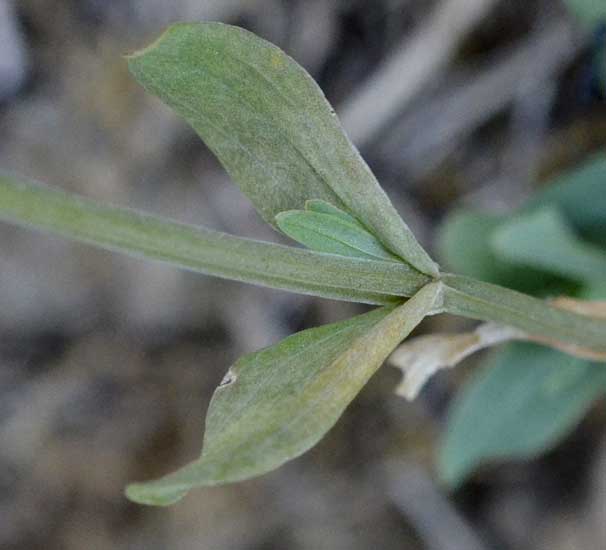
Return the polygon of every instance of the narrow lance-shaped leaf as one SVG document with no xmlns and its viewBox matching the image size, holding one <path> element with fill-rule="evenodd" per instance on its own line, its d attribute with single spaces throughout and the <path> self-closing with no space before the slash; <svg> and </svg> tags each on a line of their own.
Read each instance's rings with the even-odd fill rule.
<svg viewBox="0 0 606 550">
<path fill-rule="evenodd" d="M 389 261 L 399 261 L 397 257 L 387 251 L 379 241 L 353 218 L 347 219 L 348 215 L 344 213 L 328 213 L 305 210 L 293 210 L 277 214 L 276 219 L 279 228 L 288 236 L 312 250 L 346 256 Z"/>
<path fill-rule="evenodd" d="M 202 457 L 178 471 L 157 481 L 129 486 L 126 495 L 134 501 L 148 504 L 167 505 L 181 498 L 192 488 L 238 481 L 265 473 L 300 455 L 318 442 L 335 423 L 348 405 L 401 340 L 405 338 L 424 317 L 440 307 L 441 283 L 430 283 L 403 305 L 394 309 L 384 308 L 335 324 L 304 331 L 286 339 L 276 346 L 251 354 L 239 360 L 229 371 L 212 399 L 207 418 Z"/>
<path fill-rule="evenodd" d="M 430 280 L 403 263 L 377 262 L 317 253 L 301 249 L 236 237 L 199 227 L 187 225 L 128 209 L 107 205 L 0 174 L 0 220 L 29 225 L 102 247 L 140 257 L 162 261 L 181 268 L 240 281 L 330 298 L 378 304 L 396 303 L 403 296 L 410 296 Z"/>
<path fill-rule="evenodd" d="M 278 48 L 243 29 L 217 23 L 175 24 L 149 47 L 129 57 L 129 68 L 137 80 L 149 91 L 159 97 L 187 120 L 219 159 L 233 179 L 251 200 L 266 221 L 275 225 L 275 216 L 282 211 L 303 209 L 307 199 L 321 199 L 345 209 L 359 219 L 392 251 L 423 273 L 436 276 L 438 269 L 400 217 L 368 167 L 344 133 L 334 112 L 317 85 L 305 70 Z"/>
</svg>

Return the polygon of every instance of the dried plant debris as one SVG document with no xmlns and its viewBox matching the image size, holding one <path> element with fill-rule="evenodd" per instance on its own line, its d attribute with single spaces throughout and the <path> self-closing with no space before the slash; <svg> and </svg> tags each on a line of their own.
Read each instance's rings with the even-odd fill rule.
<svg viewBox="0 0 606 550">
<path fill-rule="evenodd" d="M 417 397 L 419 393 L 429 379 L 440 370 L 454 367 L 470 355 L 480 350 L 523 336 L 523 333 L 515 329 L 492 323 L 480 324 L 473 332 L 457 334 L 443 334 L 423 336 L 412 339 L 399 347 L 392 355 L 389 360 L 390 364 L 404 372 L 404 378 L 395 390 L 397 394 L 411 400 Z"/>
<path fill-rule="evenodd" d="M 555 340 L 531 335 L 514 328 L 489 322 L 479 325 L 474 331 L 457 334 L 435 334 L 414 338 L 401 345 L 390 357 L 389 364 L 403 371 L 404 378 L 395 390 L 397 394 L 410 400 L 415 399 L 429 379 L 438 371 L 454 367 L 475 352 L 510 341 L 525 341 L 543 344 L 579 358 L 606 362 L 606 354 Z M 562 297 L 552 300 L 554 306 L 584 315 L 597 318 L 606 318 L 606 302 L 577 300 L 567 297 Z"/>
</svg>

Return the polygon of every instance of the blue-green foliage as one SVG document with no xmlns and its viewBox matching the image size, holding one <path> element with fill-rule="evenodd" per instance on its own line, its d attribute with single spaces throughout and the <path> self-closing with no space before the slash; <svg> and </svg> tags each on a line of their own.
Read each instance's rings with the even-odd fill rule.
<svg viewBox="0 0 606 550">
<path fill-rule="evenodd" d="M 606 155 L 601 155 L 547 185 L 523 209 L 508 216 L 468 211 L 458 211 L 451 215 L 441 230 L 440 245 L 443 260 L 447 267 L 467 275 L 544 296 L 565 293 L 581 299 L 606 299 Z M 454 402 L 449 413 L 445 436 L 439 452 L 438 465 L 442 479 L 452 486 L 460 485 L 477 466 L 490 460 L 533 457 L 555 445 L 576 426 L 592 403 L 606 392 L 606 365 L 570 357 L 557 351 L 528 344 L 516 344 L 492 354 L 486 365 L 475 374 Z"/>
</svg>

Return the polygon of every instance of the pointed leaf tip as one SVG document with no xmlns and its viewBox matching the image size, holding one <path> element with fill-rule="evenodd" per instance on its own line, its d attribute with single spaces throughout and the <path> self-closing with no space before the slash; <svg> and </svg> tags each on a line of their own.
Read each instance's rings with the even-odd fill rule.
<svg viewBox="0 0 606 550">
<path fill-rule="evenodd" d="M 440 284 L 428 284 L 404 305 L 395 308 L 385 307 L 343 322 L 303 331 L 284 340 L 277 345 L 243 357 L 231 368 L 232 382 L 218 387 L 212 399 L 207 416 L 202 456 L 180 470 L 156 481 L 128 486 L 126 495 L 137 502 L 155 505 L 171 504 L 186 494 L 189 489 L 238 481 L 266 473 L 297 457 L 316 444 L 336 422 L 349 404 L 392 351 L 440 301 L 441 289 Z"/>
</svg>

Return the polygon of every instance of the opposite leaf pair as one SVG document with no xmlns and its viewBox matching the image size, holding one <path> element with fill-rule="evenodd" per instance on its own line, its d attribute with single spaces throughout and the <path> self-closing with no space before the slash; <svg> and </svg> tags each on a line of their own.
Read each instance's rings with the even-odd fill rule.
<svg viewBox="0 0 606 550">
<path fill-rule="evenodd" d="M 183 115 L 216 155 L 265 220 L 311 250 L 340 256 L 393 264 L 409 264 L 419 276 L 426 276 L 428 284 L 403 305 L 378 310 L 342 323 L 304 331 L 267 350 L 244 357 L 230 371 L 226 380 L 217 390 L 208 413 L 202 458 L 177 472 L 154 483 L 131 485 L 126 494 L 135 501 L 163 505 L 179 499 L 191 487 L 239 480 L 267 472 L 312 447 L 335 422 L 383 361 L 426 315 L 440 310 L 442 284 L 428 282 L 439 273 L 436 265 L 417 242 L 342 129 L 320 89 L 304 70 L 276 47 L 243 30 L 215 23 L 172 26 L 155 44 L 129 58 L 129 68 L 142 85 Z"/>
<path fill-rule="evenodd" d="M 131 485 L 126 492 L 131 499 L 148 504 L 168 504 L 179 499 L 192 487 L 235 481 L 266 472 L 307 450 L 321 438 L 390 353 L 426 315 L 444 312 L 507 325 L 532 334 L 606 354 L 606 320 L 559 309 L 542 300 L 467 277 L 441 273 L 395 210 L 367 165 L 342 131 L 334 112 L 313 80 L 301 67 L 277 48 L 242 29 L 214 23 L 173 26 L 150 47 L 129 57 L 129 68 L 144 87 L 164 100 L 193 126 L 266 221 L 307 246 L 308 250 L 236 237 L 65 194 L 0 174 L 0 219 L 39 228 L 102 247 L 160 261 L 199 272 L 319 296 L 385 306 L 351 320 L 301 332 L 272 347 L 244 357 L 232 367 L 213 398 L 208 415 L 202 457 L 173 474 L 154 482 Z M 597 265 L 593 256 L 584 268 Z"/>
</svg>

